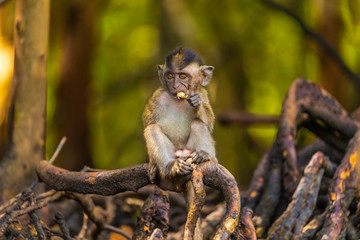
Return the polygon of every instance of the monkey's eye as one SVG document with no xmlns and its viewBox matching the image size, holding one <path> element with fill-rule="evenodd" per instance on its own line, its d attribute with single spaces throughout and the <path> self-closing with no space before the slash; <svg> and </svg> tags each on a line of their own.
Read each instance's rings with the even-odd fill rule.
<svg viewBox="0 0 360 240">
<path fill-rule="evenodd" d="M 172 73 L 168 73 L 167 76 L 168 79 L 173 79 L 174 78 L 174 74 Z"/>
<path fill-rule="evenodd" d="M 183 73 L 179 75 L 180 79 L 184 79 L 188 76 L 187 75 Z"/>
</svg>

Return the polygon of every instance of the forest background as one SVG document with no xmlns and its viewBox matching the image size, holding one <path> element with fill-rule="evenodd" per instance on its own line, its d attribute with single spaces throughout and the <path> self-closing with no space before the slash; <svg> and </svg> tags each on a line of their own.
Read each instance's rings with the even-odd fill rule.
<svg viewBox="0 0 360 240">
<path fill-rule="evenodd" d="M 211 101 L 218 119 L 228 110 L 236 110 L 239 114 L 250 113 L 276 117 L 281 112 L 281 103 L 290 84 L 300 76 L 320 84 L 336 98 L 350 112 L 359 105 L 359 88 L 355 78 L 344 69 L 324 45 L 321 39 L 325 39 L 338 54 L 350 71 L 356 74 L 360 74 L 360 0 L 325 0 L 281 1 L 255 0 L 199 1 L 163 0 L 156 1 L 142 0 L 109 0 L 105 1 L 66 0 L 51 2 L 48 66 L 46 151 L 48 160 L 62 136 L 66 136 L 68 140 L 55 164 L 71 170 L 80 170 L 85 164 L 103 169 L 116 169 L 148 161 L 142 134 L 141 114 L 147 100 L 159 85 L 156 65 L 164 62 L 165 55 L 177 46 L 183 45 L 194 49 L 201 55 L 205 64 L 215 66 L 215 74 L 208 88 Z M 260 157 L 270 146 L 274 139 L 277 127 L 276 123 L 223 125 L 217 121 L 214 134 L 219 162 L 234 174 L 241 188 L 245 189 Z M 0 155 L 4 154 L 8 142 L 7 133 L 8 110 L 13 63 L 13 38 L 15 1 L 8 0 L 0 9 Z M 300 130 L 298 148 L 315 138 L 307 130 Z"/>
</svg>

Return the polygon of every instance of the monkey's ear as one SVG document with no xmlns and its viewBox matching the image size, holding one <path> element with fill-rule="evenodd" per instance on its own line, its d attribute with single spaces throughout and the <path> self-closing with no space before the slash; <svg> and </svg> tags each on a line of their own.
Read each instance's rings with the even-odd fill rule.
<svg viewBox="0 0 360 240">
<path fill-rule="evenodd" d="M 200 65 L 200 70 L 203 76 L 203 78 L 201 82 L 199 83 L 203 86 L 207 86 L 210 81 L 212 77 L 214 68 L 213 66 L 203 65 L 201 67 Z"/>
<path fill-rule="evenodd" d="M 157 65 L 158 70 L 158 74 L 161 79 L 163 76 L 163 74 L 165 66 L 163 65 Z"/>
<path fill-rule="evenodd" d="M 165 70 L 165 65 L 157 65 L 158 70 L 158 74 L 161 84 L 164 84 L 163 78 L 164 68 Z"/>
</svg>

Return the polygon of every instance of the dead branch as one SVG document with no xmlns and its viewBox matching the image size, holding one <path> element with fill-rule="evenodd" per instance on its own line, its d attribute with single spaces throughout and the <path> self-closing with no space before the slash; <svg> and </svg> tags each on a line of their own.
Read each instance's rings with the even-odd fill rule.
<svg viewBox="0 0 360 240">
<path fill-rule="evenodd" d="M 333 184 L 331 188 L 330 195 L 331 201 L 326 210 L 324 226 L 317 236 L 325 237 L 328 239 L 337 239 L 342 234 L 346 233 L 346 225 L 345 223 L 347 214 L 347 210 L 354 197 L 358 182 L 357 172 L 355 168 L 360 158 L 360 132 L 359 130 L 349 144 L 346 154 L 335 174 L 333 180 Z"/>
<path fill-rule="evenodd" d="M 225 204 L 221 203 L 222 204 L 217 205 L 216 210 L 211 213 L 204 219 L 203 220 L 201 224 L 201 231 L 203 234 L 203 238 L 206 239 L 210 239 L 213 234 L 214 236 L 214 231 L 221 221 L 226 212 L 226 208 Z"/>
<path fill-rule="evenodd" d="M 255 215 L 253 219 L 257 227 L 256 232 L 258 236 L 263 236 L 271 223 L 272 213 L 273 215 L 280 200 L 281 194 L 281 171 L 280 167 L 272 166 L 270 173 L 269 179 L 267 179 L 268 183 L 268 187 L 265 190 L 257 207 L 255 211 Z"/>
<path fill-rule="evenodd" d="M 148 197 L 143 206 L 139 217 L 138 217 L 136 230 L 134 234 L 132 239 L 137 239 L 139 240 L 149 238 L 159 239 L 158 238 L 154 238 L 156 234 L 157 237 L 159 233 L 154 233 L 160 231 L 161 233 L 161 237 L 166 237 L 169 227 L 169 211 L 170 207 L 169 198 L 168 194 L 164 191 L 157 187 L 156 187 L 152 194 Z"/>
<path fill-rule="evenodd" d="M 276 154 L 281 153 L 285 159 L 285 174 L 284 179 L 286 182 L 285 188 L 290 197 L 293 192 L 299 178 L 298 166 L 295 148 L 297 127 L 298 121 L 308 118 L 310 116 L 324 123 L 324 128 L 333 135 L 338 136 L 349 139 L 357 132 L 358 125 L 332 96 L 319 86 L 302 79 L 297 79 L 291 86 L 283 103 L 283 108 L 277 136 L 277 141 L 274 143 L 279 145 L 274 145 Z M 322 139 L 330 144 L 334 143 L 324 136 L 319 135 Z M 301 113 L 307 113 L 305 115 Z"/>
<path fill-rule="evenodd" d="M 254 174 L 250 187 L 246 194 L 245 205 L 254 209 L 255 215 L 254 220 L 256 224 L 258 236 L 266 237 L 267 230 L 272 224 L 272 220 L 275 216 L 284 214 L 282 209 L 289 207 L 287 201 L 298 186 L 303 169 L 307 165 L 310 157 L 315 151 L 322 150 L 331 156 L 331 160 L 335 162 L 324 168 L 330 168 L 329 172 L 333 173 L 343 156 L 345 150 L 345 146 L 349 144 L 349 141 L 355 134 L 360 125 L 354 118 L 359 115 L 357 110 L 351 117 L 333 97 L 320 87 L 303 79 L 298 79 L 291 86 L 283 103 L 282 113 L 280 119 L 279 128 L 276 139 L 271 149 L 263 158 Z M 300 152 L 296 152 L 296 136 L 298 128 L 302 126 L 308 127 L 315 132 L 321 139 Z M 324 222 L 324 217 L 319 217 L 315 220 L 310 222 L 307 226 L 303 227 L 304 221 L 310 217 L 304 210 L 300 215 L 300 221 L 296 226 L 296 232 L 301 231 L 298 229 L 307 229 L 310 237 L 310 232 L 315 232 L 321 229 Z M 299 214 L 290 211 L 288 217 L 282 216 L 290 221 L 285 221 L 289 229 L 279 227 L 273 226 L 269 237 L 278 235 L 287 236 L 292 233 L 294 226 L 294 214 Z M 331 199 L 325 195 L 318 196 L 311 200 L 308 198 L 316 193 L 318 190 L 315 183 L 305 198 L 306 201 L 316 201 L 320 204 L 322 199 L 324 199 L 323 204 L 327 205 L 327 198 Z M 313 212 L 309 208 L 308 211 Z M 310 229 L 318 229 L 314 231 Z M 352 199 L 351 195 L 348 196 Z"/>
<path fill-rule="evenodd" d="M 71 240 L 70 232 L 67 225 L 66 224 L 64 220 L 64 219 L 63 215 L 59 212 L 58 211 L 55 215 L 55 220 L 58 224 L 65 240 Z"/>
<path fill-rule="evenodd" d="M 95 172 L 71 172 L 51 165 L 45 161 L 41 161 L 37 167 L 37 172 L 40 179 L 50 187 L 59 191 L 63 190 L 81 193 L 93 193 L 103 195 L 110 195 L 125 191 L 136 191 L 140 188 L 151 183 L 148 177 L 147 164 L 138 165 L 133 167 L 109 171 Z M 220 165 L 212 162 L 207 162 L 197 166 L 197 170 L 203 175 L 204 184 L 208 186 L 216 189 L 222 192 L 226 200 L 227 206 L 227 212 L 219 228 L 215 237 L 228 236 L 232 233 L 237 225 L 240 213 L 240 195 L 236 181 L 229 171 Z M 182 191 L 185 185 L 181 185 L 177 184 L 175 188 L 172 184 L 158 179 L 156 183 L 164 189 L 169 189 L 175 191 Z M 180 182 L 186 183 L 191 178 L 183 178 Z"/>
<path fill-rule="evenodd" d="M 39 240 L 46 240 L 46 236 L 43 229 L 42 225 L 38 216 L 35 212 L 36 211 L 31 211 L 30 210 L 29 215 L 31 219 L 34 224 L 37 234 L 36 234 Z M 30 206 L 35 204 L 36 202 L 35 198 L 34 197 L 34 193 L 32 193 L 30 198 L 29 200 L 29 204 Z"/>
<path fill-rule="evenodd" d="M 322 214 L 317 216 L 310 221 L 302 230 L 302 231 L 301 235 L 295 238 L 296 239 L 300 240 L 301 239 L 309 239 L 313 238 L 318 231 L 322 228 L 325 220 L 325 212 Z"/>
<path fill-rule="evenodd" d="M 93 172 L 73 172 L 52 166 L 47 161 L 41 161 L 38 165 L 36 169 L 39 178 L 51 188 L 59 191 L 63 190 L 87 194 L 112 195 L 126 191 L 136 191 L 142 187 L 151 183 L 148 177 L 148 166 L 145 164 L 138 165 L 128 168 L 109 171 Z"/>
<path fill-rule="evenodd" d="M 106 230 L 115 232 L 121 235 L 125 238 L 127 239 L 131 239 L 129 235 L 123 231 L 112 226 L 108 224 L 111 219 L 101 207 L 95 205 L 90 196 L 76 193 L 72 193 L 68 192 L 67 191 L 66 196 L 75 200 L 80 204 L 85 213 L 92 222 L 95 223 L 96 227 L 90 235 L 93 235 L 96 239 L 96 237 L 102 230 Z"/>
<path fill-rule="evenodd" d="M 298 236 L 300 234 L 303 227 L 310 217 L 315 207 L 321 180 L 324 173 L 325 162 L 329 161 L 321 152 L 317 152 L 312 158 L 312 159 L 305 169 L 304 174 L 292 198 L 293 198 L 286 211 L 276 221 L 272 226 L 269 231 L 268 235 L 268 239 L 290 239 L 292 236 L 292 232 L 294 232 L 294 236 Z"/>
<path fill-rule="evenodd" d="M 266 184 L 265 181 L 268 177 L 270 165 L 268 154 L 267 153 L 263 155 L 263 156 L 254 173 L 250 183 L 250 186 L 246 194 L 245 201 L 246 201 L 245 205 L 250 209 L 254 209 L 256 205 L 257 205 L 260 198 L 262 192 Z"/>
<path fill-rule="evenodd" d="M 244 207 L 241 212 L 240 221 L 240 222 L 235 231 L 233 234 L 231 239 L 248 240 L 257 240 L 255 228 L 252 219 L 253 215 L 253 211 L 250 209 L 246 207 Z"/>
<path fill-rule="evenodd" d="M 42 208 L 50 203 L 55 201 L 59 199 L 60 197 L 64 195 L 64 192 L 54 192 L 56 193 L 52 195 L 43 199 L 42 201 L 36 201 L 36 203 L 35 205 L 31 205 L 23 209 L 21 209 L 15 212 L 13 218 L 16 218 L 25 214 L 28 214 L 29 212 L 37 210 Z"/>
<path fill-rule="evenodd" d="M 163 240 L 165 239 L 161 230 L 157 228 L 158 229 L 155 229 L 153 233 L 151 235 L 149 239 L 150 240 Z"/>
<path fill-rule="evenodd" d="M 194 169 L 194 170 L 192 174 L 192 178 L 188 185 L 193 185 L 187 187 L 188 191 L 190 190 L 194 190 L 194 193 L 187 193 L 190 194 L 194 194 L 194 196 L 189 204 L 189 209 L 187 219 L 185 226 L 184 239 L 190 239 L 188 240 L 194 239 L 196 226 L 199 225 L 198 220 L 199 222 L 201 210 L 204 204 L 205 200 L 205 196 L 206 194 L 204 189 L 203 180 L 203 176 L 202 172 L 198 171 L 197 172 L 197 167 L 195 164 Z"/>
<path fill-rule="evenodd" d="M 19 199 L 15 204 L 8 209 L 4 215 L 4 216 L 1 217 L 0 222 L 0 235 L 4 235 L 6 229 L 10 223 L 11 223 L 12 219 L 16 217 L 16 212 L 21 209 L 22 204 L 26 201 L 28 201 L 33 193 L 31 190 L 27 189 L 25 190 L 24 190 Z"/>
<path fill-rule="evenodd" d="M 204 184 L 215 189 L 219 190 L 224 195 L 226 204 L 226 213 L 216 232 L 214 239 L 224 239 L 228 238 L 235 229 L 239 221 L 241 201 L 240 200 L 240 193 L 235 179 L 229 171 L 225 168 L 219 164 L 215 164 L 209 161 L 205 163 L 198 166 L 196 170 L 202 171 L 204 178 Z"/>
</svg>

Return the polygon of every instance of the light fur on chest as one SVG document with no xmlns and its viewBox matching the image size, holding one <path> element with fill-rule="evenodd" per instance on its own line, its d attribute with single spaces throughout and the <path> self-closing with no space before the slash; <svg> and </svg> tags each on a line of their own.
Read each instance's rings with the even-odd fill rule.
<svg viewBox="0 0 360 240">
<path fill-rule="evenodd" d="M 181 100 L 179 101 L 166 94 L 164 94 L 160 99 L 158 108 L 156 112 L 158 121 L 157 123 L 165 134 L 175 146 L 177 148 L 184 148 L 189 138 L 191 127 L 191 123 L 194 119 L 195 115 L 194 110 L 186 100 Z"/>
</svg>

